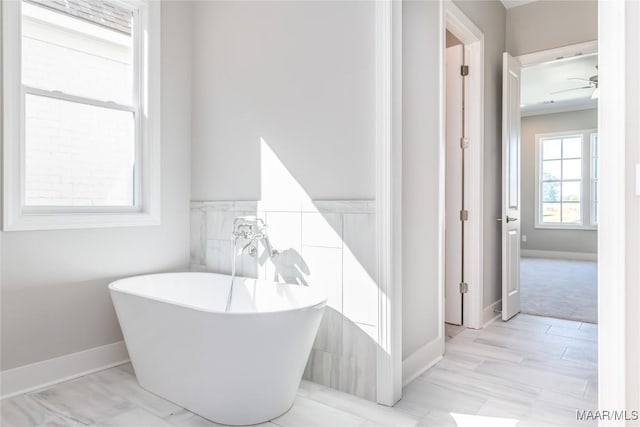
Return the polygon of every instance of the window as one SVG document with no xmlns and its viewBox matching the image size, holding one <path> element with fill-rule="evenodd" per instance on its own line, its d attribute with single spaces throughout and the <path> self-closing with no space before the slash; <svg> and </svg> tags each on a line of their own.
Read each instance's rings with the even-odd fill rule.
<svg viewBox="0 0 640 427">
<path fill-rule="evenodd" d="M 4 230 L 117 226 L 159 224 L 158 154 L 158 106 L 159 94 L 157 42 L 160 12 L 154 2 L 97 0 L 24 0 L 4 3 L 3 35 L 5 103 L 4 107 L 5 181 Z"/>
<path fill-rule="evenodd" d="M 588 188 L 594 189 L 593 171 L 593 158 L 584 155 L 585 151 L 585 143 L 592 135 L 591 131 L 578 131 L 572 132 L 537 136 L 537 186 L 536 209 L 536 226 L 540 228 L 590 228 L 594 225 L 592 212 L 595 205 L 595 193 Z M 583 178 L 591 176 L 591 180 Z"/>
</svg>

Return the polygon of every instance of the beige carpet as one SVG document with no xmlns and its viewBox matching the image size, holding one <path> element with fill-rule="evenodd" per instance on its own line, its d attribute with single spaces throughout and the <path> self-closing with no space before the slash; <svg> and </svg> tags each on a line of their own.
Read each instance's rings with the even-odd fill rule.
<svg viewBox="0 0 640 427">
<path fill-rule="evenodd" d="M 522 257 L 521 262 L 521 311 L 524 313 L 586 322 L 597 323 L 597 262 L 549 259 L 529 258 Z"/>
</svg>

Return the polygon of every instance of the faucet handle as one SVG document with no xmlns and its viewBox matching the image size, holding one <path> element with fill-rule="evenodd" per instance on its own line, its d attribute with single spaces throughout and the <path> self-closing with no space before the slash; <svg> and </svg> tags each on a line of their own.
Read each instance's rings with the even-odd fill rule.
<svg viewBox="0 0 640 427">
<path fill-rule="evenodd" d="M 259 238 L 264 232 L 266 225 L 262 219 L 254 216 L 241 216 L 234 219 L 232 234 L 236 237 L 241 237 L 247 239 Z"/>
</svg>

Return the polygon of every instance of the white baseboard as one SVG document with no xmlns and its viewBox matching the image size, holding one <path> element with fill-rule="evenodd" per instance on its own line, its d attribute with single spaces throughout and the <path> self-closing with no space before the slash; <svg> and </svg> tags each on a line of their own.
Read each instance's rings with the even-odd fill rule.
<svg viewBox="0 0 640 427">
<path fill-rule="evenodd" d="M 501 299 L 488 306 L 483 309 L 483 328 L 485 328 L 496 320 L 501 317 L 501 313 L 495 310 L 501 310 L 502 299 Z"/>
<path fill-rule="evenodd" d="M 521 257 L 543 258 L 556 259 L 577 260 L 592 261 L 597 261 L 597 253 L 573 252 L 555 251 L 539 250 L 521 249 Z"/>
<path fill-rule="evenodd" d="M 1 394 L 0 398 L 4 399 L 75 378 L 125 363 L 130 360 L 123 340 L 111 344 L 46 360 L 0 372 L 0 382 Z"/>
<path fill-rule="evenodd" d="M 403 386 L 405 386 L 411 382 L 442 359 L 444 352 L 444 338 L 438 338 L 421 347 L 402 362 L 402 370 Z"/>
</svg>

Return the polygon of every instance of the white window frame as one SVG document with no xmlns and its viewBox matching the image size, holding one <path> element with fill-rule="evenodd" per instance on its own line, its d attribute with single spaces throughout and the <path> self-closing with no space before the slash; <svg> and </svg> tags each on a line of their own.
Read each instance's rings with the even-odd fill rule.
<svg viewBox="0 0 640 427">
<path fill-rule="evenodd" d="M 590 189 L 591 181 L 591 166 L 590 168 L 591 154 L 590 145 L 586 144 L 586 141 L 590 141 L 591 134 L 598 132 L 594 129 L 582 129 L 578 130 L 535 134 L 535 199 L 534 203 L 535 209 L 535 221 L 534 228 L 539 229 L 591 230 L 596 230 L 597 226 L 592 224 L 591 219 L 591 193 Z M 573 135 L 582 137 L 582 157 L 581 200 L 581 217 L 582 221 L 580 224 L 552 223 L 544 223 L 542 220 L 542 204 L 540 199 L 542 191 L 542 140 L 557 137 L 567 137 Z"/>
<path fill-rule="evenodd" d="M 92 228 L 160 225 L 160 2 L 149 0 L 111 0 L 119 5 L 134 11 L 134 40 L 136 56 L 134 60 L 139 72 L 134 77 L 135 94 L 134 109 L 136 116 L 136 163 L 135 202 L 133 207 L 47 207 L 25 206 L 24 154 L 24 100 L 27 93 L 65 100 L 80 100 L 84 103 L 91 103 L 88 99 L 23 87 L 21 76 L 21 27 L 22 1 L 2 2 L 3 38 L 2 42 L 3 98 L 3 231 Z"/>
</svg>

